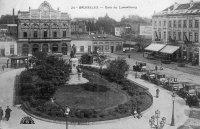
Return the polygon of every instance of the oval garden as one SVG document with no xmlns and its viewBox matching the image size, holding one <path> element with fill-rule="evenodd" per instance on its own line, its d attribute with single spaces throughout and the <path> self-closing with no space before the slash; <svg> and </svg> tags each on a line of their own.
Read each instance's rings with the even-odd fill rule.
<svg viewBox="0 0 200 129">
<path fill-rule="evenodd" d="M 17 101 L 22 104 L 23 110 L 31 114 L 47 119 L 64 121 L 66 120 L 63 109 L 67 104 L 70 108 L 70 112 L 68 118 L 69 122 L 87 122 L 109 120 L 129 116 L 132 112 L 134 108 L 138 108 L 143 111 L 150 107 L 153 101 L 152 96 L 146 90 L 130 81 L 126 79 L 127 72 L 129 67 L 125 60 L 120 58 L 107 62 L 107 68 L 102 69 L 102 67 L 96 68 L 89 66 L 80 65 L 83 73 L 83 77 L 90 81 L 83 84 L 76 84 L 70 85 L 66 83 L 69 79 L 70 74 L 70 66 L 63 60 L 57 57 L 53 56 L 48 56 L 45 54 L 40 52 L 35 54 L 34 58 L 29 61 L 34 64 L 32 68 L 28 68 L 22 72 L 18 79 L 18 85 L 15 87 L 16 91 Z M 102 56 L 102 61 L 107 58 Z M 50 101 L 54 97 L 54 102 Z M 85 58 L 85 55 L 81 57 L 81 58 Z"/>
</svg>

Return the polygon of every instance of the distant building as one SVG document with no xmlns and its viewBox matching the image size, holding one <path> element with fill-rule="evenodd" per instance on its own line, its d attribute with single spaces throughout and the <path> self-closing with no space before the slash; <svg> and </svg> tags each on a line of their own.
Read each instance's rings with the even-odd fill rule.
<svg viewBox="0 0 200 129">
<path fill-rule="evenodd" d="M 143 37 L 148 39 L 152 39 L 152 26 L 140 26 L 139 29 L 140 27 L 139 31 L 139 35 L 143 36 Z"/>
<path fill-rule="evenodd" d="M 93 43 L 93 51 L 97 51 L 105 53 L 107 53 L 122 52 L 123 50 L 123 46 L 124 40 L 121 38 L 115 36 L 104 34 L 97 34 L 95 35 L 91 35 L 91 36 Z"/>
<path fill-rule="evenodd" d="M 44 1 L 39 7 L 38 9 L 30 9 L 30 7 L 28 11 L 19 11 L 18 14 L 18 39 L 17 43 L 18 47 L 18 55 L 26 55 L 31 54 L 35 52 L 40 51 L 51 53 L 62 53 L 65 55 L 70 52 L 71 46 L 70 47 L 71 35 L 71 30 L 70 32 L 71 25 L 70 21 L 71 21 L 70 17 L 68 13 L 59 11 L 59 8 L 58 10 L 54 10 L 48 2 Z"/>
<path fill-rule="evenodd" d="M 124 40 L 118 37 L 116 37 L 111 35 L 103 34 L 98 34 L 90 35 L 84 34 L 86 35 L 72 35 L 71 47 L 74 44 L 77 48 L 77 53 L 88 53 L 92 52 L 107 53 L 122 52 L 123 50 L 123 46 Z"/>
<path fill-rule="evenodd" d="M 92 46 L 93 42 L 91 37 L 89 37 L 91 36 L 87 34 L 73 35 L 72 33 L 72 37 L 71 46 L 73 46 L 73 43 L 76 47 L 76 50 L 77 54 L 80 54 L 93 52 Z"/>
<path fill-rule="evenodd" d="M 191 1 L 188 3 L 181 4 L 175 3 L 169 7 L 160 12 L 154 14 L 152 18 L 153 30 L 152 38 L 153 42 L 158 42 L 164 44 L 170 44 L 176 47 L 174 47 L 173 51 L 169 50 L 170 49 L 162 50 L 166 53 L 172 57 L 176 57 L 176 59 L 183 59 L 189 62 L 192 62 L 192 64 L 199 64 L 200 66 L 200 55 L 199 57 L 200 49 L 200 24 L 200 18 L 199 14 L 200 6 L 200 2 L 193 2 L 193 0 L 189 0 Z M 177 48 L 178 45 L 178 50 L 174 48 Z M 168 47 L 171 48 L 173 47 Z"/>
</svg>

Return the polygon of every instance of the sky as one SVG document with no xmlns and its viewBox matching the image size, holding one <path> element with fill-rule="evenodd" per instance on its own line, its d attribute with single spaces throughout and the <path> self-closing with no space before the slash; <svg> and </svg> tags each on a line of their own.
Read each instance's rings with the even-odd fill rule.
<svg viewBox="0 0 200 129">
<path fill-rule="evenodd" d="M 159 12 L 172 5 L 176 2 L 179 3 L 185 3 L 191 1 L 189 0 L 45 0 L 50 3 L 54 10 L 55 9 L 59 8 L 59 10 L 63 12 L 67 12 L 70 14 L 71 18 L 81 17 L 82 18 L 95 17 L 93 18 L 104 17 L 107 13 L 109 17 L 113 18 L 118 21 L 120 21 L 120 20 L 123 16 L 128 17 L 128 15 L 138 15 L 144 17 L 151 18 L 154 12 Z M 15 14 L 17 14 L 18 10 L 23 11 L 28 11 L 29 7 L 31 7 L 31 9 L 37 9 L 39 6 L 44 0 L 0 0 L 0 15 L 12 14 L 12 10 L 14 7 L 15 11 Z M 85 7 L 86 6 L 90 8 L 79 8 L 83 6 Z M 194 2 L 196 1 L 200 1 L 200 0 L 193 0 Z"/>
</svg>

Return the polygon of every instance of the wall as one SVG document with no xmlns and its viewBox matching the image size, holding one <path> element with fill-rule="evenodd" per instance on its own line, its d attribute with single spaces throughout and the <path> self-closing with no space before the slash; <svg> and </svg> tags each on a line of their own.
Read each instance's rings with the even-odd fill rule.
<svg viewBox="0 0 200 129">
<path fill-rule="evenodd" d="M 72 40 L 71 42 L 71 46 L 73 46 L 73 43 L 76 47 L 76 49 L 77 51 L 75 52 L 79 53 L 88 53 L 88 46 L 91 46 L 91 53 L 93 51 L 92 48 L 92 41 L 88 40 Z M 80 46 L 84 46 L 84 51 L 82 52 L 80 50 Z"/>
<path fill-rule="evenodd" d="M 10 53 L 10 49 L 11 45 L 14 45 L 14 55 L 17 55 L 17 45 L 16 41 L 9 41 L 5 42 L 7 41 L 3 42 L 0 41 L 0 49 L 5 49 L 5 54 L 4 52 L 5 56 L 10 56 L 11 54 Z M 0 54 L 2 57 L 1 53 Z"/>
</svg>

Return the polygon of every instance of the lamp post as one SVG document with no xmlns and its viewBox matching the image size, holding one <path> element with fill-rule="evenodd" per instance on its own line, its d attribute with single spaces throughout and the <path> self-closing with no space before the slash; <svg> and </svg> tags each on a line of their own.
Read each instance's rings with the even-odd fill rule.
<svg viewBox="0 0 200 129">
<path fill-rule="evenodd" d="M 172 104 L 173 102 L 172 111 L 172 115 L 171 126 L 175 126 L 174 113 L 174 105 L 175 97 L 175 93 L 173 91 L 172 98 Z"/>
<path fill-rule="evenodd" d="M 59 104 L 55 102 L 53 98 L 51 98 L 51 102 L 57 104 L 63 111 L 66 117 L 66 129 L 68 129 L 68 116 L 70 112 L 70 108 L 66 105 L 66 107 L 64 108 Z"/>
<path fill-rule="evenodd" d="M 164 117 L 163 116 L 160 122 L 159 121 L 160 116 L 160 112 L 161 111 L 157 110 L 155 111 L 155 115 L 151 116 L 150 121 L 149 119 L 149 123 L 152 129 L 153 128 L 158 129 L 162 129 L 164 126 L 166 122 L 166 118 Z"/>
</svg>

